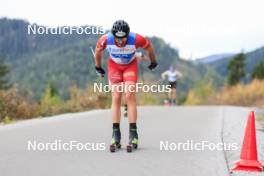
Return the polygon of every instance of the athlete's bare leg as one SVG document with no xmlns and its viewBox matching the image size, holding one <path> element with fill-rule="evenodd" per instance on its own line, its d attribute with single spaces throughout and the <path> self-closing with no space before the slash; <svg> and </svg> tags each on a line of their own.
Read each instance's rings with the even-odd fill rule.
<svg viewBox="0 0 264 176">
<path fill-rule="evenodd" d="M 176 100 L 176 90 L 177 89 L 173 88 L 171 94 L 172 92 L 171 98 L 174 100 Z"/>
<path fill-rule="evenodd" d="M 121 111 L 121 104 L 122 92 L 117 91 L 117 88 L 113 88 L 112 99 L 112 103 L 111 107 L 112 113 L 112 122 L 115 123 L 120 123 Z"/>
<path fill-rule="evenodd" d="M 137 119 L 137 111 L 136 98 L 136 94 L 135 89 L 136 83 L 134 82 L 126 82 L 125 84 L 126 88 L 125 97 L 126 100 L 125 100 L 128 107 L 128 119 L 129 123 L 136 123 Z M 131 88 L 128 88 L 129 87 Z"/>
<path fill-rule="evenodd" d="M 170 89 L 170 91 L 168 93 L 168 98 L 170 102 L 172 98 L 172 89 Z"/>
<path fill-rule="evenodd" d="M 169 102 L 173 104 L 174 103 L 176 102 L 176 89 L 174 88 L 172 88 L 169 93 L 168 95 L 169 99 Z"/>
<path fill-rule="evenodd" d="M 169 92 L 168 99 L 169 97 L 169 103 L 172 103 L 174 95 L 174 91 L 172 87 Z"/>
</svg>

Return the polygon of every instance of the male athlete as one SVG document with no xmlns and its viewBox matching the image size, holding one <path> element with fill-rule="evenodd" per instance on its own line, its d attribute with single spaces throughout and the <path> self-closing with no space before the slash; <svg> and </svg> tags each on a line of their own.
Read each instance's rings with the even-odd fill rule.
<svg viewBox="0 0 264 176">
<path fill-rule="evenodd" d="M 182 74 L 178 71 L 172 66 L 170 66 L 169 70 L 166 71 L 161 74 L 162 79 L 165 79 L 167 75 L 169 83 L 171 90 L 169 93 L 168 98 L 169 96 L 169 104 L 172 105 L 176 105 L 176 95 L 177 79 L 178 77 L 182 77 Z"/>
<path fill-rule="evenodd" d="M 148 67 L 151 70 L 155 69 L 157 65 L 156 57 L 152 46 L 149 40 L 140 35 L 136 33 L 130 32 L 130 29 L 128 23 L 122 20 L 117 20 L 113 25 L 111 31 L 107 34 L 102 36 L 98 41 L 96 47 L 95 54 L 96 62 L 95 68 L 98 75 L 103 77 L 105 75 L 105 71 L 102 67 L 102 60 L 103 50 L 106 48 L 109 54 L 108 65 L 108 80 L 110 85 L 118 85 L 122 84 L 126 87 L 125 96 L 125 100 L 128 107 L 129 135 L 129 143 L 127 147 L 127 151 L 131 152 L 133 148 L 137 148 L 138 143 L 137 124 L 137 110 L 136 103 L 135 86 L 137 81 L 137 77 L 138 69 L 136 56 L 135 56 L 137 48 L 141 48 L 146 50 L 151 63 Z M 112 119 L 113 127 L 112 140 L 110 148 L 110 152 L 114 152 L 116 148 L 121 148 L 120 142 L 121 138 L 120 126 L 121 104 L 122 92 L 118 91 L 115 87 L 112 90 L 112 104 L 111 108 L 112 112 Z"/>
</svg>

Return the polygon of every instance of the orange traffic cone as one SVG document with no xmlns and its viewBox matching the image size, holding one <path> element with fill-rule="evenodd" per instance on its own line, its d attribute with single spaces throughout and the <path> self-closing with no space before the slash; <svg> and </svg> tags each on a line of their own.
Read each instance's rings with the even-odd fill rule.
<svg viewBox="0 0 264 176">
<path fill-rule="evenodd" d="M 263 167 L 259 161 L 258 162 L 257 151 L 256 137 L 255 122 L 255 118 L 254 113 L 255 112 L 251 111 L 248 118 L 245 134 L 242 148 L 240 158 L 240 160 L 236 162 L 234 168 L 233 167 L 232 171 L 256 171 L 258 172 L 263 171 Z"/>
</svg>

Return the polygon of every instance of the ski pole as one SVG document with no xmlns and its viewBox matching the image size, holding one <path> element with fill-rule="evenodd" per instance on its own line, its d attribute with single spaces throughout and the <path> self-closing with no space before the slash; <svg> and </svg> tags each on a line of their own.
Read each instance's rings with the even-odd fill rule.
<svg viewBox="0 0 264 176">
<path fill-rule="evenodd" d="M 90 49 L 93 55 L 94 59 L 95 59 L 95 53 L 92 47 L 90 47 Z M 94 61 L 95 64 L 95 60 Z"/>
</svg>

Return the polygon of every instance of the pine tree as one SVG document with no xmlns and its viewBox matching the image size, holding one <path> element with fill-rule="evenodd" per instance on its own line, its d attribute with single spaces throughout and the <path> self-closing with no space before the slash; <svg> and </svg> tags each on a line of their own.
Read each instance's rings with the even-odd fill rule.
<svg viewBox="0 0 264 176">
<path fill-rule="evenodd" d="M 256 65 L 251 76 L 253 77 L 251 78 L 264 79 L 264 61 L 261 61 L 260 63 Z"/>
<path fill-rule="evenodd" d="M 6 66 L 3 60 L 0 60 L 0 89 L 6 89 L 10 87 L 10 86 L 7 80 L 6 81 L 6 76 L 9 72 L 9 69 L 7 65 Z"/>
<path fill-rule="evenodd" d="M 57 91 L 54 85 L 50 83 L 49 82 L 42 97 L 40 101 L 41 109 L 42 116 L 43 115 L 50 115 L 52 114 L 51 110 L 52 112 L 52 107 L 53 107 L 62 103 L 62 101 L 58 94 L 56 93 Z"/>
<path fill-rule="evenodd" d="M 230 85 L 234 85 L 240 82 L 240 81 L 245 75 L 245 55 L 242 53 L 241 53 L 237 55 L 231 60 L 230 61 L 228 65 L 228 84 Z"/>
</svg>

